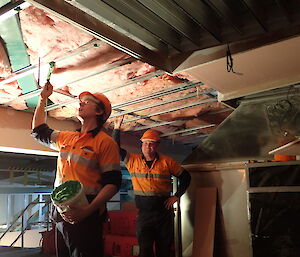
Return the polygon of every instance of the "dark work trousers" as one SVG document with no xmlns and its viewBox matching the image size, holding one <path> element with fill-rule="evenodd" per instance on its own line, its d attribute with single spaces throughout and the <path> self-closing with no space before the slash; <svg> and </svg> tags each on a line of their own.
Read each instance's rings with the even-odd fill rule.
<svg viewBox="0 0 300 257">
<path fill-rule="evenodd" d="M 56 223 L 56 249 L 57 257 L 104 257 L 103 248 L 103 223 L 106 217 L 106 213 L 101 215 L 97 212 L 94 213 L 86 218 L 80 222 L 76 224 L 71 224 L 63 220 L 57 211 L 54 211 L 55 214 L 53 218 Z M 87 200 L 91 201 L 90 196 Z"/>
<path fill-rule="evenodd" d="M 139 257 L 170 257 L 172 243 L 174 242 L 174 214 L 173 210 L 161 209 L 162 210 L 149 211 L 145 211 L 139 210 L 137 220 L 137 233 L 140 250 L 140 254 Z M 156 254 L 154 254 L 154 245 Z"/>
</svg>

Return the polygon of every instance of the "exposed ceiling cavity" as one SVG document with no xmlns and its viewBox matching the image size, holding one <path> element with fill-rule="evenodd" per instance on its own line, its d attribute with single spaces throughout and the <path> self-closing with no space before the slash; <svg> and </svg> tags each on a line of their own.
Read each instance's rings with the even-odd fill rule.
<svg viewBox="0 0 300 257">
<path fill-rule="evenodd" d="M 0 14 L 11 12 L 19 13 L 1 21 L 0 72 L 0 102 L 4 108 L 13 108 L 26 111 L 32 111 L 42 87 L 49 76 L 55 91 L 48 104 L 49 115 L 59 119 L 76 119 L 78 94 L 83 91 L 101 92 L 108 96 L 113 106 L 113 113 L 106 126 L 110 129 L 115 117 L 125 115 L 123 130 L 135 135 L 140 135 L 146 128 L 154 128 L 162 133 L 163 137 L 171 139 L 180 143 L 196 145 L 213 132 L 234 111 L 234 106 L 225 101 L 237 99 L 253 93 L 294 84 L 300 80 L 296 67 L 299 67 L 299 58 L 300 6 L 299 1 L 268 0 L 264 1 L 242 0 L 238 1 L 228 0 L 172 0 L 104 0 L 100 1 L 84 0 L 35 0 L 37 1 L 1 1 Z M 17 40 L 17 46 L 10 35 L 18 32 L 20 36 Z"/>
</svg>

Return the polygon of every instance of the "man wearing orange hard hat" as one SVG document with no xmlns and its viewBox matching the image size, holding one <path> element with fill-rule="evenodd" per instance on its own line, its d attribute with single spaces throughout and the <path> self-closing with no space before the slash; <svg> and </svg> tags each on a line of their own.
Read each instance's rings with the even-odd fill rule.
<svg viewBox="0 0 300 257">
<path fill-rule="evenodd" d="M 85 91 L 79 95 L 79 102 L 78 117 L 82 124 L 81 128 L 77 131 L 59 131 L 51 129 L 46 123 L 45 106 L 49 97 L 53 91 L 53 87 L 48 81 L 40 94 L 39 102 L 35 110 L 32 123 L 32 136 L 41 143 L 49 146 L 54 146 L 59 152 L 59 156 L 57 162 L 57 168 L 56 177 L 54 185 L 56 187 L 66 181 L 73 180 L 79 181 L 83 185 L 83 189 L 89 203 L 84 206 L 71 206 L 69 210 L 64 213 L 54 212 L 53 218 L 55 222 L 56 236 L 56 252 L 58 257 L 86 257 L 103 256 L 102 224 L 106 215 L 105 205 L 119 190 L 121 182 L 119 147 L 111 137 L 102 131 L 102 127 L 111 114 L 111 104 L 108 98 L 104 95 L 100 93 L 92 93 Z"/>
<path fill-rule="evenodd" d="M 169 257 L 171 253 L 171 249 L 174 238 L 174 217 L 173 204 L 178 201 L 180 197 L 184 194 L 190 183 L 191 178 L 189 173 L 178 163 L 173 159 L 157 152 L 160 140 L 160 134 L 156 131 L 149 128 L 142 136 L 140 140 L 142 141 L 141 154 L 137 154 L 129 153 L 120 147 L 121 158 L 125 163 L 128 170 L 131 175 L 135 198 L 136 207 L 138 208 L 137 229 L 137 234 L 140 250 L 140 257 Z M 120 146 L 120 128 L 122 123 L 123 117 L 116 119 L 113 133 L 113 137 Z M 178 177 L 179 183 L 178 191 L 172 194 L 172 176 Z M 155 245 L 155 254 L 153 250 Z"/>
</svg>

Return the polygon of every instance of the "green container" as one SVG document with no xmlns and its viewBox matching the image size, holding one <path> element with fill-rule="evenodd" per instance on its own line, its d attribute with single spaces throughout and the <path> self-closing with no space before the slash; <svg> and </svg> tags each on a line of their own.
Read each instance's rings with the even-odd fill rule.
<svg viewBox="0 0 300 257">
<path fill-rule="evenodd" d="M 70 181 L 65 181 L 64 183 L 54 189 L 51 195 L 51 199 L 56 202 L 59 203 L 65 202 L 73 197 L 80 191 L 82 186 L 80 182 L 78 181 L 72 180 L 68 180 Z"/>
<path fill-rule="evenodd" d="M 51 199 L 54 205 L 57 207 L 58 211 L 62 213 L 67 211 L 70 207 L 78 205 L 88 205 L 88 202 L 86 196 L 85 196 L 82 184 L 78 181 L 72 180 L 68 180 L 70 181 L 66 181 L 62 184 L 54 189 L 51 195 Z"/>
</svg>

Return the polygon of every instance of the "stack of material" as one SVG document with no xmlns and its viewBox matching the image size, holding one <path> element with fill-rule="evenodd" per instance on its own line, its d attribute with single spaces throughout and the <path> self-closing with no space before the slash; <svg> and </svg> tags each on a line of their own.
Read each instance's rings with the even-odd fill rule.
<svg viewBox="0 0 300 257">
<path fill-rule="evenodd" d="M 139 252 L 138 242 L 136 236 L 136 217 L 137 213 L 134 211 L 109 211 L 108 214 L 108 220 L 104 227 L 104 233 L 105 255 L 109 256 L 124 257 L 131 257 L 138 256 Z"/>
</svg>

